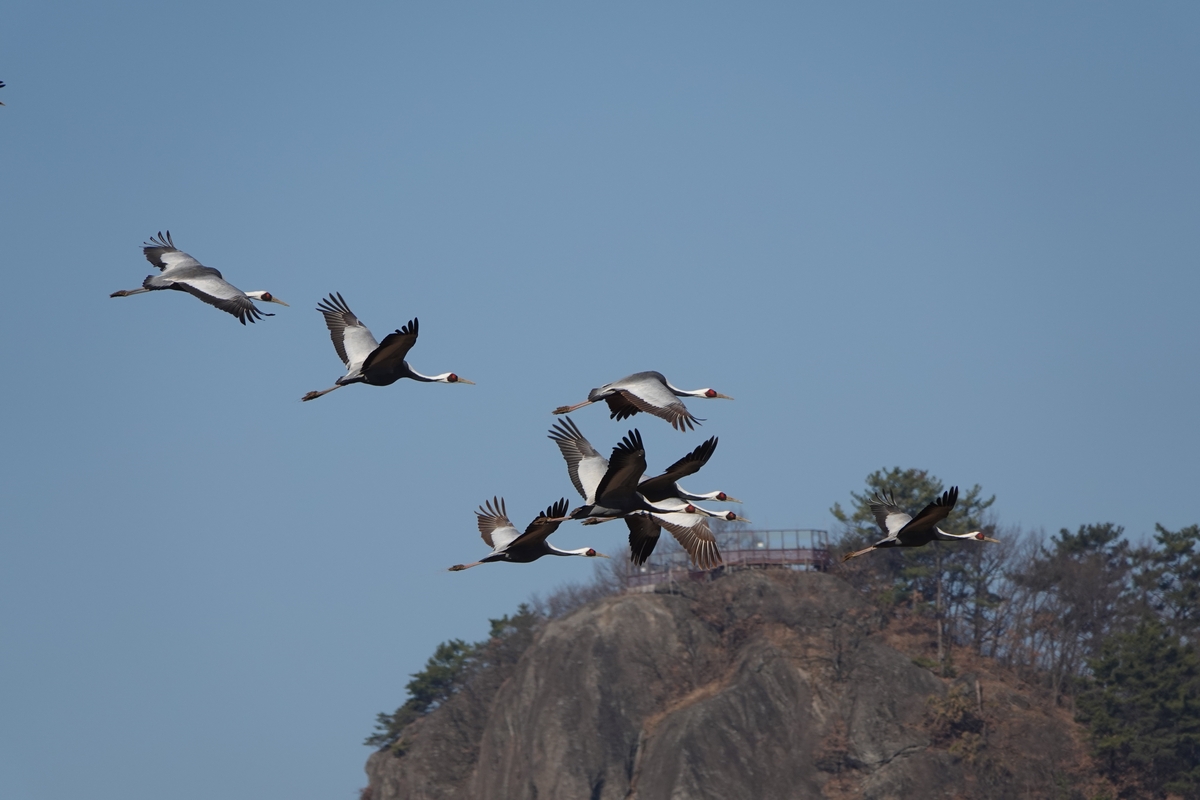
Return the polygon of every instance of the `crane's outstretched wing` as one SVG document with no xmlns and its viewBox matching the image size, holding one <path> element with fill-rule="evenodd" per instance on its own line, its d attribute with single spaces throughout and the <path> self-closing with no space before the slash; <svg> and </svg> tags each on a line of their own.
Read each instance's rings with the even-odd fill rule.
<svg viewBox="0 0 1200 800">
<path fill-rule="evenodd" d="M 494 497 L 492 501 L 487 501 L 485 506 L 481 506 L 477 511 L 477 525 L 484 542 L 495 550 L 503 550 L 517 538 L 519 534 L 507 516 L 504 499 Z"/>
<path fill-rule="evenodd" d="M 595 503 L 595 491 L 608 470 L 608 462 L 590 443 L 582 434 L 577 426 L 568 416 L 550 428 L 549 437 L 557 444 L 566 463 L 570 479 L 587 504 Z"/>
<path fill-rule="evenodd" d="M 657 497 L 664 492 L 673 493 L 675 483 L 682 478 L 697 472 L 704 466 L 714 453 L 719 439 L 714 436 L 698 446 L 691 452 L 673 464 L 662 474 L 642 481 L 639 485 L 639 491 L 648 498 Z"/>
<path fill-rule="evenodd" d="M 639 481 L 646 468 L 645 452 L 639 430 L 634 429 L 613 449 L 606 472 L 596 489 L 595 496 L 598 500 L 608 492 L 624 490 L 635 491 Z"/>
<path fill-rule="evenodd" d="M 947 518 L 957 501 L 958 493 L 957 487 L 951 487 L 923 509 L 906 525 L 897 534 L 897 538 L 903 539 L 906 533 L 913 533 L 928 530 Z"/>
<path fill-rule="evenodd" d="M 553 504 L 531 522 L 524 532 L 513 541 L 510 546 L 528 545 L 543 541 L 558 529 L 568 510 L 568 501 L 563 498 Z"/>
<path fill-rule="evenodd" d="M 712 532 L 705 517 L 696 514 L 678 513 L 654 514 L 655 520 L 671 533 L 689 555 L 693 563 L 699 568 L 705 570 L 715 568 L 723 563 Z"/>
<path fill-rule="evenodd" d="M 150 237 L 149 241 L 144 243 L 143 250 L 145 256 L 150 263 L 161 271 L 195 267 L 204 267 L 200 262 L 188 254 L 177 249 L 173 242 L 170 232 L 164 233 L 160 231 L 156 237 Z M 220 273 L 213 270 L 219 278 Z"/>
<path fill-rule="evenodd" d="M 331 293 L 328 298 L 319 301 L 317 309 L 324 317 L 333 344 L 338 355 L 348 369 L 363 364 L 368 357 L 379 345 L 371 333 L 351 311 L 340 294 Z"/>
<path fill-rule="evenodd" d="M 248 321 L 253 323 L 265 316 L 274 316 L 256 308 L 252 300 L 238 289 L 222 279 L 218 273 L 214 275 L 196 275 L 191 277 L 174 279 L 173 285 L 181 288 L 204 302 L 233 315 L 244 325 Z M 201 270 L 211 270 L 201 266 Z M 195 272 L 200 270 L 189 270 Z"/>
<path fill-rule="evenodd" d="M 895 538 L 898 533 L 912 520 L 911 516 L 901 510 L 890 494 L 882 493 L 877 493 L 870 502 L 870 507 L 877 523 L 887 539 Z"/>
<path fill-rule="evenodd" d="M 632 416 L 640 411 L 654 415 L 667 421 L 679 431 L 694 430 L 694 425 L 703 421 L 690 413 L 682 402 L 667 390 L 663 392 L 671 398 L 665 405 L 657 405 L 655 401 L 641 396 L 627 389 L 622 389 L 604 399 L 610 410 L 610 418 L 622 420 Z"/>
<path fill-rule="evenodd" d="M 401 367 L 408 353 L 417 341 L 419 325 L 418 319 L 414 318 L 399 330 L 387 335 L 384 339 L 366 358 L 361 368 L 365 372 L 370 369 L 387 372 L 393 372 Z"/>
<path fill-rule="evenodd" d="M 637 566 L 643 565 L 655 549 L 661 534 L 661 526 L 654 518 L 647 514 L 632 514 L 623 518 L 629 530 L 630 557 L 633 564 Z"/>
</svg>

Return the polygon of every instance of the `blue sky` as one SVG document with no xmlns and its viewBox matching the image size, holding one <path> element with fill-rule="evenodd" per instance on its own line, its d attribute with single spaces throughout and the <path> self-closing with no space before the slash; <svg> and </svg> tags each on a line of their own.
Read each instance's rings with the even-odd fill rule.
<svg viewBox="0 0 1200 800">
<path fill-rule="evenodd" d="M 984 486 L 1002 522 L 1049 530 L 1111 520 L 1137 535 L 1198 522 L 1197 221 L 1200 204 L 1200 11 L 1192 4 L 871 4 L 572 4 L 13 3 L 0 23 L 0 249 L 8 299 L 0 324 L 6 390 L 0 428 L 4 559 L 0 563 L 0 797 L 181 798 L 353 798 L 375 715 L 404 701 L 403 684 L 445 638 L 482 639 L 488 623 L 532 594 L 591 575 L 584 559 L 442 571 L 483 554 L 472 509 L 501 494 L 518 526 L 572 488 L 547 432 L 553 408 L 632 371 L 655 368 L 685 387 L 712 387 L 737 399 L 689 404 L 707 423 L 693 434 L 637 417 L 654 470 L 718 434 L 718 453 L 688 488 L 732 492 L 758 527 L 833 527 L 828 510 L 882 466 L 924 467 L 950 484 Z M 479 385 L 354 386 L 304 405 L 297 398 L 343 374 L 314 304 L 336 290 L 379 337 L 418 316 L 422 335 L 409 360 L 423 373 L 454 371 Z M 267 289 L 292 305 L 251 327 L 177 292 L 108 299 L 150 273 L 140 243 L 170 228 L 177 244 L 246 290 Z M 622 553 L 622 528 L 563 526 L 558 544 Z M 573 417 L 602 451 L 628 429 L 594 406 Z"/>
</svg>

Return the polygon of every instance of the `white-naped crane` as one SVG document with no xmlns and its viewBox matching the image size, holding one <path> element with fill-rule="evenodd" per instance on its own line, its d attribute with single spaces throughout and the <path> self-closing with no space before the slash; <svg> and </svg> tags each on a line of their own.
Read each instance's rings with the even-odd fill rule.
<svg viewBox="0 0 1200 800">
<path fill-rule="evenodd" d="M 170 289 L 184 291 L 217 308 L 233 315 L 244 325 L 273 314 L 261 311 L 254 305 L 253 300 L 289 305 L 266 291 L 244 292 L 223 279 L 222 274 L 216 269 L 204 266 L 192 256 L 176 248 L 169 231 L 161 232 L 143 245 L 143 251 L 148 261 L 160 270 L 160 274 L 147 276 L 140 288 L 113 292 L 109 297 L 123 297 L 151 291 Z"/>
<path fill-rule="evenodd" d="M 623 517 L 630 531 L 631 556 L 636 564 L 642 564 L 653 550 L 662 527 L 667 527 L 698 565 L 720 563 L 720 556 L 716 549 L 715 538 L 703 516 L 721 516 L 728 520 L 742 519 L 732 512 L 721 514 L 696 507 L 686 500 L 663 490 L 671 483 L 659 482 L 662 501 L 651 503 L 639 491 L 644 482 L 636 484 L 636 500 L 646 504 L 647 508 L 633 508 L 625 514 L 589 513 L 582 516 L 586 525 Z M 571 418 L 567 417 L 553 425 L 548 436 L 557 444 L 566 462 L 571 481 L 586 503 L 572 515 L 597 507 L 601 484 L 613 471 L 611 464 L 617 464 L 619 459 L 640 460 L 639 476 L 645 469 L 645 457 L 639 432 L 633 431 L 613 450 L 613 462 L 608 461 L 588 442 Z M 614 502 L 606 497 L 601 497 L 604 503 Z"/>
<path fill-rule="evenodd" d="M 878 525 L 886 537 L 867 548 L 843 556 L 843 562 L 881 548 L 923 546 L 935 540 L 946 541 L 973 540 L 1000 543 L 995 539 L 988 537 L 978 530 L 962 534 L 951 534 L 939 528 L 938 524 L 949 516 L 958 499 L 958 487 L 952 487 L 926 506 L 915 518 L 904 512 L 895 502 L 892 496 L 884 493 L 877 493 L 869 505 Z"/>
<path fill-rule="evenodd" d="M 586 401 L 570 406 L 562 406 L 554 410 L 554 414 L 564 414 L 602 400 L 609 405 L 611 419 L 623 420 L 642 411 L 664 419 L 680 432 L 704 421 L 693 416 L 679 398 L 690 397 L 734 399 L 710 388 L 683 390 L 672 385 L 660 372 L 647 371 L 633 374 L 619 380 L 591 390 Z"/>
<path fill-rule="evenodd" d="M 478 528 L 483 541 L 492 548 L 492 553 L 480 560 L 472 563 L 455 565 L 449 571 L 460 571 L 485 563 L 500 561 L 516 563 L 528 563 L 548 555 L 560 556 L 609 557 L 591 548 L 582 548 L 575 550 L 561 550 L 549 544 L 546 540 L 566 518 L 568 504 L 566 499 L 562 498 L 533 520 L 523 533 L 519 533 L 507 516 L 504 498 L 494 498 L 476 511 Z"/>
<path fill-rule="evenodd" d="M 309 392 L 300 399 L 309 401 L 347 385 L 361 383 L 376 386 L 386 386 L 404 378 L 425 382 L 473 384 L 470 380 L 465 379 L 452 372 L 429 376 L 414 371 L 405 359 L 418 337 L 418 319 L 412 319 L 403 328 L 385 336 L 382 343 L 377 342 L 369 330 L 351 311 L 340 294 L 331 293 L 328 298 L 320 301 L 317 308 L 323 315 L 335 350 L 347 368 L 347 374 L 326 390 Z"/>
<path fill-rule="evenodd" d="M 593 519 L 604 521 L 621 518 L 634 512 L 654 512 L 671 513 L 674 509 L 657 507 L 647 501 L 636 489 L 646 467 L 645 451 L 640 432 L 634 428 L 614 447 L 604 474 L 594 486 L 583 485 L 584 505 L 571 511 L 569 517 L 576 520 Z"/>
<path fill-rule="evenodd" d="M 741 502 L 721 491 L 699 494 L 687 492 L 678 483 L 679 479 L 695 473 L 711 458 L 718 442 L 717 437 L 711 437 L 658 476 L 641 479 L 636 489 L 649 502 L 672 511 L 685 511 L 692 502 L 703 500 L 713 500 L 725 502 Z M 608 469 L 608 462 L 587 440 L 573 420 L 567 417 L 551 426 L 549 437 L 556 442 L 567 464 L 568 472 L 574 486 L 586 502 L 591 502 L 588 487 L 596 487 Z M 706 516 L 721 517 L 729 521 L 744 520 L 733 512 L 715 512 L 693 506 L 696 512 Z"/>
</svg>

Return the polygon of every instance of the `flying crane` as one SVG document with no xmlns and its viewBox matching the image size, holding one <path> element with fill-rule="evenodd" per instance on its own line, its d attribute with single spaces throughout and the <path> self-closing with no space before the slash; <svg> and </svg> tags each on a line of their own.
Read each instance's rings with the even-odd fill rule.
<svg viewBox="0 0 1200 800">
<path fill-rule="evenodd" d="M 676 482 L 678 478 L 695 472 L 707 461 L 715 447 L 715 439 L 710 439 L 659 476 L 637 482 L 636 493 L 641 500 L 654 508 L 637 510 L 622 515 L 630 532 L 631 559 L 639 566 L 653 552 L 663 526 L 668 529 L 699 567 L 708 569 L 721 563 L 714 537 L 704 516 L 719 516 L 729 520 L 743 519 L 732 512 L 722 514 L 697 507 L 689 499 L 702 496 L 683 492 Z M 567 417 L 551 428 L 549 436 L 558 446 L 567 464 L 569 477 L 586 504 L 579 512 L 595 503 L 602 480 L 610 473 L 610 463 L 588 442 L 571 418 Z M 614 462 L 619 458 L 630 458 L 628 451 L 631 446 L 641 449 L 640 433 L 631 430 L 630 436 L 613 450 Z M 584 519 L 585 525 L 617 517 L 594 514 Z M 652 501 L 642 491 L 647 484 L 656 499 Z M 645 468 L 644 450 L 641 450 L 641 474 Z M 724 494 L 717 492 L 703 497 Z"/>
<path fill-rule="evenodd" d="M 940 529 L 936 524 L 946 519 L 957 502 L 958 488 L 952 487 L 926 506 L 915 518 L 902 511 L 889 494 L 877 493 L 869 505 L 885 537 L 871 546 L 842 556 L 843 562 L 877 549 L 896 547 L 916 547 L 923 546 L 934 540 L 948 541 L 973 540 L 1000 543 L 995 539 L 988 537 L 978 530 L 962 534 L 951 534 Z"/>
<path fill-rule="evenodd" d="M 660 373 L 652 370 L 633 374 L 619 380 L 591 390 L 586 401 L 570 406 L 562 406 L 554 410 L 554 414 L 564 414 L 604 399 L 610 410 L 610 418 L 622 420 L 642 411 L 659 417 L 667 421 L 678 430 L 694 429 L 694 425 L 703 421 L 693 416 L 678 397 L 692 397 L 733 399 L 710 388 L 686 390 L 675 387 Z"/>
<path fill-rule="evenodd" d="M 335 350 L 347 368 L 347 374 L 326 390 L 309 392 L 300 399 L 309 401 L 347 385 L 361 383 L 376 386 L 387 386 L 403 378 L 424 382 L 460 383 L 473 385 L 472 381 L 460 377 L 452 372 L 429 376 L 413 371 L 405 358 L 418 339 L 418 321 L 415 317 L 402 328 L 386 336 L 382 343 L 377 342 L 369 330 L 351 311 L 340 294 L 331 294 L 320 302 L 317 308 L 323 315 Z"/>
<path fill-rule="evenodd" d="M 561 550 L 549 544 L 546 540 L 564 520 L 568 506 L 566 498 L 561 499 L 533 520 L 523 533 L 519 533 L 507 517 L 505 502 L 502 498 L 494 498 L 476 512 L 478 529 L 484 542 L 493 549 L 491 553 L 479 561 L 451 566 L 449 571 L 460 571 L 485 563 L 500 561 L 515 563 L 529 563 L 547 555 L 563 556 L 608 557 L 592 548 L 583 548 L 575 550 Z"/>
<path fill-rule="evenodd" d="M 187 292 L 209 304 L 236 317 L 243 325 L 274 314 L 260 311 L 251 300 L 256 300 L 289 305 L 266 291 L 244 292 L 226 281 L 218 270 L 203 265 L 192 256 L 176 248 L 168 230 L 165 235 L 161 232 L 143 245 L 143 252 L 148 261 L 160 270 L 160 275 L 150 275 L 144 280 L 141 288 L 113 292 L 109 297 L 123 297 L 151 291 L 169 289 Z"/>
</svg>

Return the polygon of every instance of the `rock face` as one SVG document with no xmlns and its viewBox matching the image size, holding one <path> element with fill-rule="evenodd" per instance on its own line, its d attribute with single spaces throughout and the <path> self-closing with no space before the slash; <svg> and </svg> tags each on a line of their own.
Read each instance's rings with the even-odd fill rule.
<svg viewBox="0 0 1200 800">
<path fill-rule="evenodd" d="M 739 572 L 708 583 L 675 588 L 683 593 L 630 594 L 598 601 L 546 626 L 513 668 L 482 677 L 412 727 L 403 757 L 381 750 L 367 762 L 372 800 L 423 800 L 437 798 L 576 800 L 680 800 L 684 798 L 752 798 L 1071 797 L 1069 786 L 1092 781 L 1068 720 L 1001 686 L 979 712 L 972 678 L 960 688 L 917 665 L 881 640 L 882 616 L 845 583 L 826 574 L 779 572 Z M 1014 734 L 1038 743 L 1023 751 Z"/>
</svg>

